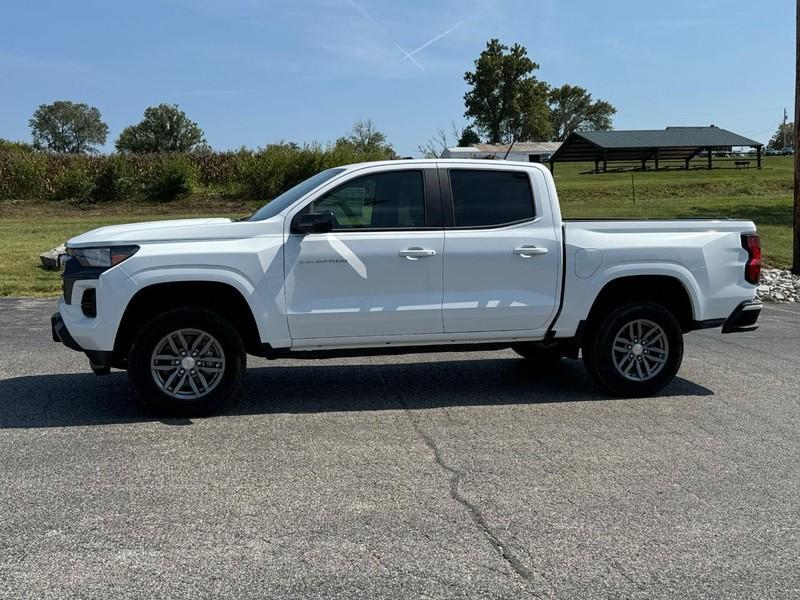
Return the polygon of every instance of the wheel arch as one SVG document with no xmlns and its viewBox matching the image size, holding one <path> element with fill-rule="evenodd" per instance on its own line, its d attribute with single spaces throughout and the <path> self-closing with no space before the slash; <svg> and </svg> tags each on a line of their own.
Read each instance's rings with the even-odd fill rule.
<svg viewBox="0 0 800 600">
<path fill-rule="evenodd" d="M 232 323 L 241 337 L 247 352 L 254 355 L 263 355 L 262 341 L 257 322 L 250 305 L 241 291 L 229 283 L 214 281 L 197 280 L 193 281 L 165 282 L 153 283 L 142 288 L 131 298 L 123 314 L 114 342 L 114 366 L 124 367 L 127 359 L 127 353 L 138 330 L 158 314 L 170 309 L 185 306 L 189 306 L 209 309 L 222 315 Z"/>
<path fill-rule="evenodd" d="M 623 303 L 634 302 L 651 302 L 661 305 L 672 313 L 680 324 L 683 331 L 688 332 L 695 328 L 694 316 L 695 312 L 691 296 L 685 285 L 679 278 L 669 275 L 631 275 L 616 278 L 606 283 L 596 297 L 585 320 L 588 327 L 595 323 L 604 315 Z"/>
</svg>

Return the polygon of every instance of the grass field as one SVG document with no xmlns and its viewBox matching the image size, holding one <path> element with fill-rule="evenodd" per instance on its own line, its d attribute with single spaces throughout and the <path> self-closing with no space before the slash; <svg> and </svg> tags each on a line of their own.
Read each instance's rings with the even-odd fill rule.
<svg viewBox="0 0 800 600">
<path fill-rule="evenodd" d="M 559 164 L 556 168 L 556 178 L 564 217 L 627 217 L 631 218 L 730 217 L 755 221 L 761 234 L 766 260 L 772 266 L 787 267 L 791 262 L 793 161 L 790 157 L 767 157 L 762 170 L 722 168 L 659 172 L 580 174 L 590 169 L 589 165 Z M 60 285 L 59 274 L 40 269 L 38 254 L 77 234 L 99 226 L 134 221 L 201 216 L 241 216 L 253 211 L 258 204 L 223 202 L 204 194 L 169 205 L 121 204 L 90 208 L 51 203 L 43 204 L 0 204 L 0 296 L 42 296 L 58 294 Z"/>
</svg>

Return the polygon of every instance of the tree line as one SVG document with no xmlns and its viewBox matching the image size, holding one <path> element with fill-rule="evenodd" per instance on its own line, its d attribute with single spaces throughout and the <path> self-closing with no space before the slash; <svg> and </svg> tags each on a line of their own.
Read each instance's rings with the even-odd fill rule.
<svg viewBox="0 0 800 600">
<path fill-rule="evenodd" d="M 38 106 L 29 122 L 33 143 L 33 148 L 57 153 L 74 154 L 94 153 L 106 143 L 109 129 L 97 107 L 62 99 L 48 104 Z M 144 153 L 173 152 L 190 152 L 208 147 L 203 132 L 177 105 L 161 104 L 146 108 L 143 118 L 139 123 L 124 128 L 115 142 L 117 152 Z"/>
</svg>

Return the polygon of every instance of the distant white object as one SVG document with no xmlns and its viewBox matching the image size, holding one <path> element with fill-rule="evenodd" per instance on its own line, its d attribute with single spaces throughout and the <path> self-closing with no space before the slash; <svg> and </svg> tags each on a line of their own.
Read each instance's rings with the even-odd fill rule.
<svg viewBox="0 0 800 600">
<path fill-rule="evenodd" d="M 546 162 L 560 146 L 562 142 L 515 142 L 506 160 L 522 162 Z M 509 144 L 496 145 L 492 144 L 476 144 L 472 146 L 447 148 L 441 153 L 441 158 L 478 159 L 503 159 L 508 151 Z"/>
<path fill-rule="evenodd" d="M 63 265 L 63 258 L 68 255 L 64 244 L 61 245 L 39 255 L 44 269 L 57 271 L 62 269 Z"/>
</svg>

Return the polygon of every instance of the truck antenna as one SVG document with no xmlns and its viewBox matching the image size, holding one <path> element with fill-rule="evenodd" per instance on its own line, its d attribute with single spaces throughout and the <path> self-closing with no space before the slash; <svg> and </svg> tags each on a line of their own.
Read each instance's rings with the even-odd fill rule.
<svg viewBox="0 0 800 600">
<path fill-rule="evenodd" d="M 515 142 L 515 140 L 516 139 L 512 138 L 512 141 L 509 146 L 507 151 L 504 156 L 503 160 L 506 160 L 510 153 L 513 146 Z"/>
</svg>

